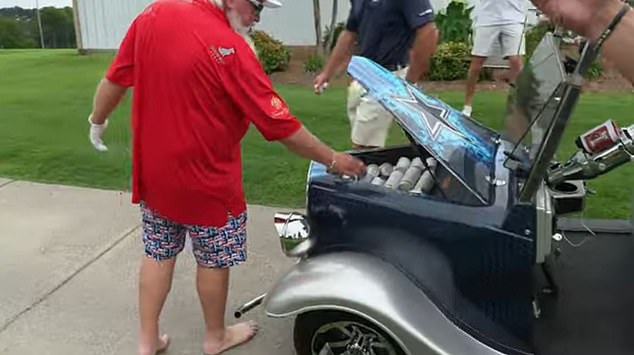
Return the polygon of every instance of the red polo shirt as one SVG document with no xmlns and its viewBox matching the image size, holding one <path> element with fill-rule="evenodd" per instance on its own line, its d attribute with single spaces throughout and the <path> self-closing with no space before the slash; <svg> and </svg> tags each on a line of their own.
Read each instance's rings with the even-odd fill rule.
<svg viewBox="0 0 634 355">
<path fill-rule="evenodd" d="M 133 21 L 106 76 L 112 82 L 129 87 L 134 87 L 131 124 L 133 135 L 133 203 L 143 202 L 175 223 L 220 226 L 225 224 L 228 211 L 235 215 L 244 211 L 246 207 L 242 185 L 240 142 L 252 121 L 262 135 L 269 141 L 282 139 L 294 134 L 302 124 L 291 115 L 284 101 L 274 90 L 254 53 L 241 36 L 232 30 L 224 13 L 206 0 L 162 0 L 152 4 Z"/>
</svg>

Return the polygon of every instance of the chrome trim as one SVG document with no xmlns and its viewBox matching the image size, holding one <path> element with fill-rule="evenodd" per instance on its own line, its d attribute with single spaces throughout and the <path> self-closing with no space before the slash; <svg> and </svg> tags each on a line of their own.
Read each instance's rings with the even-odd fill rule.
<svg viewBox="0 0 634 355">
<path fill-rule="evenodd" d="M 278 235 L 280 239 L 281 248 L 285 255 L 291 257 L 300 257 L 308 252 L 312 247 L 314 242 L 310 237 L 310 228 L 304 216 L 301 214 L 295 212 L 285 213 L 277 212 L 274 217 L 274 224 Z"/>
<path fill-rule="evenodd" d="M 340 310 L 362 317 L 372 322 L 383 330 L 410 355 L 432 354 L 437 355 L 443 354 L 502 355 L 502 353 L 482 343 L 451 322 L 422 291 L 401 273 L 389 264 L 371 256 L 350 252 L 342 252 L 318 256 L 302 260 L 268 293 L 264 304 L 268 316 L 278 318 L 293 316 L 305 312 L 321 310 Z M 453 290 L 452 276 L 449 274 L 441 278 Z"/>
<path fill-rule="evenodd" d="M 553 224 L 553 215 L 552 196 L 548 191 L 544 182 L 536 192 L 536 199 L 535 203 L 536 209 L 536 263 L 543 263 L 550 254 L 552 250 Z"/>
</svg>

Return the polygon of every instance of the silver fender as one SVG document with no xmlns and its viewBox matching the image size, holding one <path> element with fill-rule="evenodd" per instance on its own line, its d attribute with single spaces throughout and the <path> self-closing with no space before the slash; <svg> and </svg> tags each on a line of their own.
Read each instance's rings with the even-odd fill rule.
<svg viewBox="0 0 634 355">
<path fill-rule="evenodd" d="M 321 310 L 339 310 L 355 314 L 375 323 L 401 345 L 406 353 L 410 355 L 439 354 L 504 355 L 480 342 L 453 324 L 432 302 L 428 297 L 393 266 L 375 257 L 358 253 L 346 252 L 339 252 L 302 260 L 266 295 L 265 306 L 268 316 L 278 318 L 292 316 L 310 311 Z"/>
</svg>

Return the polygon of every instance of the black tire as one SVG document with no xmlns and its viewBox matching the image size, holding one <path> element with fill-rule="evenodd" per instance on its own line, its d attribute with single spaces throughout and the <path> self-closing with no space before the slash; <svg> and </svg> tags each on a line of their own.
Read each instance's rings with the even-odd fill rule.
<svg viewBox="0 0 634 355">
<path fill-rule="evenodd" d="M 314 311 L 298 315 L 295 321 L 294 330 L 294 344 L 297 355 L 318 355 L 320 349 L 313 349 L 313 340 L 318 331 L 327 325 L 344 322 L 356 323 L 369 329 L 378 335 L 393 348 L 396 355 L 406 355 L 400 346 L 387 334 L 381 329 L 373 323 L 365 319 L 345 312 L 335 311 Z M 334 349 L 335 355 L 339 355 L 343 352 Z M 315 346 L 320 347 L 321 343 Z"/>
</svg>

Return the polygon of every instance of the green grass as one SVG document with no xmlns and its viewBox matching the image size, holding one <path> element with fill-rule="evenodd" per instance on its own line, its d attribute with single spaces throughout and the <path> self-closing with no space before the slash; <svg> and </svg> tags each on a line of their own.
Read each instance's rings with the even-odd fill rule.
<svg viewBox="0 0 634 355">
<path fill-rule="evenodd" d="M 130 103 L 128 97 L 113 115 L 105 140 L 111 150 L 106 154 L 97 153 L 88 143 L 86 118 L 90 111 L 95 87 L 111 60 L 111 55 L 78 56 L 74 51 L 65 50 L 0 51 L 0 176 L 26 180 L 113 189 L 128 189 L 130 176 L 128 118 Z M 252 128 L 243 141 L 244 183 L 248 201 L 252 203 L 300 208 L 304 204 L 305 178 L 308 162 L 289 153 L 280 144 L 267 142 Z M 338 149 L 347 149 L 349 145 L 349 127 L 345 112 L 345 88 L 332 88 L 319 98 L 308 88 L 295 86 L 279 85 L 278 90 L 305 125 L 324 141 Z M 573 140 L 577 135 L 609 118 L 614 118 L 623 125 L 632 123 L 631 114 L 634 104 L 631 94 L 612 93 L 586 95 L 577 109 L 562 146 L 560 159 L 565 159 L 574 149 Z M 634 165 L 618 169 L 589 183 L 599 194 L 589 197 L 586 216 L 598 218 L 628 218 L 630 211 Z M 474 117 L 487 118 L 485 122 L 493 127 L 501 127 L 505 93 L 483 93 L 476 96 Z M 463 95 L 459 92 L 440 92 L 439 96 L 455 107 L 460 107 Z M 396 144 L 406 141 L 395 124 L 390 133 L 389 144 Z"/>
</svg>

